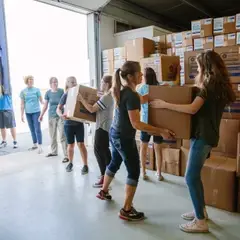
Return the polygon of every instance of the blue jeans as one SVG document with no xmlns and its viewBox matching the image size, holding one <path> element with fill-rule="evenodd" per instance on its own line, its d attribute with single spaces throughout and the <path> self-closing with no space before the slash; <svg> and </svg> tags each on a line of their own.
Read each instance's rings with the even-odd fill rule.
<svg viewBox="0 0 240 240">
<path fill-rule="evenodd" d="M 38 143 L 39 144 L 41 145 L 42 143 L 42 139 L 41 124 L 38 120 L 39 116 L 40 116 L 40 112 L 35 112 L 37 113 L 26 113 L 26 116 L 31 133 L 32 139 L 34 144 Z"/>
<path fill-rule="evenodd" d="M 194 208 L 196 218 L 200 220 L 204 219 L 204 209 L 205 205 L 204 196 L 204 192 L 203 185 L 201 179 L 201 171 L 204 164 L 212 148 L 212 146 L 206 144 L 204 140 L 200 139 L 191 139 L 190 149 L 187 166 L 185 177 L 186 181 L 192 201 Z"/>
<path fill-rule="evenodd" d="M 132 186 L 137 186 L 140 174 L 140 161 L 137 147 L 135 139 L 123 137 L 118 134 L 114 129 L 110 129 L 110 140 L 112 155 L 112 159 L 106 170 L 106 175 L 111 176 L 109 177 L 114 177 L 121 165 L 122 161 L 124 161 L 128 174 L 126 184 Z"/>
</svg>

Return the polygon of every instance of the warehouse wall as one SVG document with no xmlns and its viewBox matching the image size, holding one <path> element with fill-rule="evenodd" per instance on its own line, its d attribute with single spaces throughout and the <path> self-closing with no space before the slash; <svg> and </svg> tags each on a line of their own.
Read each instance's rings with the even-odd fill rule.
<svg viewBox="0 0 240 240">
<path fill-rule="evenodd" d="M 100 44 L 101 50 L 112 48 L 116 47 L 116 44 L 114 34 L 114 19 L 110 17 L 103 15 L 100 18 Z"/>
</svg>

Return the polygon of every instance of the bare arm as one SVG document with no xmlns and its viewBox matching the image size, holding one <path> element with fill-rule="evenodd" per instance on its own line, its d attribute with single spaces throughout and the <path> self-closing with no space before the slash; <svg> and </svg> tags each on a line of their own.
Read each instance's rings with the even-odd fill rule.
<svg viewBox="0 0 240 240">
<path fill-rule="evenodd" d="M 147 94 L 143 96 L 139 94 L 141 104 L 143 104 L 148 103 L 148 94 Z"/>
<path fill-rule="evenodd" d="M 24 101 L 25 100 L 21 99 L 21 118 L 24 123 L 24 114 L 25 106 Z"/>
<path fill-rule="evenodd" d="M 185 113 L 193 115 L 197 113 L 203 105 L 204 103 L 204 99 L 200 97 L 196 97 L 192 103 L 190 104 L 174 104 L 168 103 L 164 101 L 160 100 L 155 100 L 152 102 L 151 103 L 151 107 L 156 108 L 161 108 L 168 109 L 174 111 Z"/>
<path fill-rule="evenodd" d="M 88 103 L 87 102 L 83 97 L 79 94 L 78 98 L 86 109 L 91 113 L 94 113 L 100 110 L 100 109 L 97 103 L 96 103 L 93 105 L 92 105 Z"/>
<path fill-rule="evenodd" d="M 42 96 L 40 96 L 39 99 L 40 103 L 43 104 L 44 104 L 44 102 Z"/>
<path fill-rule="evenodd" d="M 167 139 L 174 135 L 174 133 L 169 130 L 161 128 L 154 127 L 148 124 L 144 123 L 140 121 L 140 114 L 139 110 L 130 110 L 132 111 L 128 111 L 129 118 L 132 125 L 134 129 L 150 133 L 151 134 L 159 136 L 162 136 Z"/>
<path fill-rule="evenodd" d="M 57 108 L 56 112 L 59 117 L 63 117 L 62 108 L 63 110 L 63 105 L 59 104 L 57 107 Z"/>
<path fill-rule="evenodd" d="M 43 117 L 46 112 L 48 108 L 48 101 L 45 101 L 43 108 L 41 113 L 40 118 L 44 118 Z"/>
</svg>

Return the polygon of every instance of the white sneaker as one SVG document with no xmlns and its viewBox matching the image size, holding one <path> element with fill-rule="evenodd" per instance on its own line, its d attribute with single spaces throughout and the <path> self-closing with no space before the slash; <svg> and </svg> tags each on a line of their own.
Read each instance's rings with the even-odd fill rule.
<svg viewBox="0 0 240 240">
<path fill-rule="evenodd" d="M 0 148 L 5 148 L 7 146 L 7 142 L 6 141 L 2 141 L 0 144 Z"/>
<path fill-rule="evenodd" d="M 43 152 L 42 146 L 41 148 L 39 145 L 38 150 L 38 154 L 42 154 Z"/>
<path fill-rule="evenodd" d="M 14 141 L 13 144 L 13 148 L 16 149 L 18 148 L 18 144 L 17 141 Z"/>
<path fill-rule="evenodd" d="M 200 221 L 196 219 L 194 219 L 194 220 L 190 222 L 185 224 L 182 224 L 178 227 L 183 231 L 189 233 L 208 233 L 209 231 L 208 224 L 204 221 L 200 223 Z"/>
<path fill-rule="evenodd" d="M 195 213 L 193 212 L 187 212 L 189 213 L 185 213 L 180 216 L 185 220 L 189 221 L 193 221 L 195 218 Z M 209 219 L 208 214 L 205 208 L 204 210 L 204 215 L 206 220 L 208 220 Z"/>
</svg>

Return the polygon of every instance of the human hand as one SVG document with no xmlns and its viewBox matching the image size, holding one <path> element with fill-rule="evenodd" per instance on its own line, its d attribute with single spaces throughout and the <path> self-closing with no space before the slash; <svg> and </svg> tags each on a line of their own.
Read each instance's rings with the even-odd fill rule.
<svg viewBox="0 0 240 240">
<path fill-rule="evenodd" d="M 175 133 L 173 131 L 166 129 L 164 129 L 161 134 L 161 135 L 163 138 L 164 139 L 169 140 L 174 138 L 175 137 Z"/>
<path fill-rule="evenodd" d="M 39 117 L 38 121 L 41 122 L 43 121 L 43 116 L 39 116 Z"/>
<path fill-rule="evenodd" d="M 24 124 L 25 122 L 24 115 L 23 117 L 22 115 L 21 120 Z"/>
<path fill-rule="evenodd" d="M 67 114 L 63 114 L 62 116 L 63 120 L 67 120 L 68 119 Z"/>
<path fill-rule="evenodd" d="M 160 99 L 157 99 L 150 102 L 150 107 L 155 108 L 162 108 L 160 109 L 166 108 L 166 104 L 168 104 L 166 102 Z"/>
</svg>

